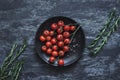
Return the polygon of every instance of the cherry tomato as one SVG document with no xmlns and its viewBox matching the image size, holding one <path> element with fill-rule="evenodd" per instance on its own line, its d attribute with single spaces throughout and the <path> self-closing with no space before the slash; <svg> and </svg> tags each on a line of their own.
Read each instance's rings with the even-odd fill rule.
<svg viewBox="0 0 120 80">
<path fill-rule="evenodd" d="M 54 58 L 53 56 L 49 58 L 49 62 L 52 63 L 56 62 L 55 61 L 55 56 Z"/>
<path fill-rule="evenodd" d="M 59 67 L 60 66 L 64 66 L 64 60 L 63 59 L 59 59 L 58 62 Z"/>
<path fill-rule="evenodd" d="M 69 25 L 65 25 L 64 27 L 64 31 L 69 31 L 70 30 L 70 26 Z"/>
<path fill-rule="evenodd" d="M 56 23 L 54 23 L 51 25 L 51 29 L 56 30 L 58 28 Z"/>
<path fill-rule="evenodd" d="M 49 31 L 48 30 L 44 30 L 44 33 L 43 31 L 44 36 L 48 36 L 49 35 Z"/>
<path fill-rule="evenodd" d="M 70 35 L 70 33 L 68 32 L 64 32 L 63 35 L 63 37 L 68 38 Z"/>
<path fill-rule="evenodd" d="M 47 47 L 45 45 L 41 47 L 42 51 L 46 51 L 47 49 Z"/>
<path fill-rule="evenodd" d="M 51 36 L 55 35 L 54 34 L 54 31 L 50 31 L 49 34 Z"/>
<path fill-rule="evenodd" d="M 52 52 L 52 49 L 50 48 L 49 47 L 46 51 L 46 52 L 49 56 Z"/>
<path fill-rule="evenodd" d="M 64 22 L 61 20 L 59 21 L 58 22 L 58 26 L 64 26 Z"/>
<path fill-rule="evenodd" d="M 64 52 L 65 52 L 69 51 L 69 47 L 68 46 L 64 46 L 63 48 Z"/>
<path fill-rule="evenodd" d="M 64 35 L 60 34 L 58 35 L 57 36 L 57 40 L 60 40 L 58 41 L 63 40 L 63 36 Z"/>
<path fill-rule="evenodd" d="M 64 56 L 64 51 L 60 50 L 59 53 L 60 58 L 61 57 Z"/>
<path fill-rule="evenodd" d="M 64 39 L 64 44 L 69 44 L 70 43 L 70 39 L 69 38 L 65 38 L 67 39 Z"/>
<path fill-rule="evenodd" d="M 46 47 L 48 47 L 52 46 L 52 43 L 48 41 L 47 43 L 46 41 Z"/>
<path fill-rule="evenodd" d="M 71 26 L 70 29 L 71 31 L 75 31 L 76 27 L 75 26 Z"/>
<path fill-rule="evenodd" d="M 39 38 L 41 42 L 42 40 L 42 42 L 46 41 L 46 38 L 45 37 L 41 35 Z"/>
<path fill-rule="evenodd" d="M 46 39 L 48 41 L 52 40 L 51 39 L 51 36 L 47 36 Z"/>
<path fill-rule="evenodd" d="M 57 31 L 58 34 L 61 34 L 63 32 L 62 28 L 58 28 Z"/>
<path fill-rule="evenodd" d="M 57 42 L 56 38 L 52 38 L 51 41 L 52 44 L 56 44 Z"/>
<path fill-rule="evenodd" d="M 57 51 L 53 51 L 52 54 L 52 56 L 57 57 L 58 56 L 58 52 Z"/>
<path fill-rule="evenodd" d="M 64 46 L 64 42 L 63 41 L 59 41 L 58 44 L 59 47 L 63 47 Z"/>
<path fill-rule="evenodd" d="M 52 46 L 52 49 L 55 51 L 59 50 L 58 49 L 58 47 L 59 46 L 56 45 Z"/>
</svg>

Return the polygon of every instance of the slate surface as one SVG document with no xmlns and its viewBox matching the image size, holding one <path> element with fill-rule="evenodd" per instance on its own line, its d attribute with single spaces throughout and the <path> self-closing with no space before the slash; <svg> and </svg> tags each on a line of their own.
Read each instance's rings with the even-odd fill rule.
<svg viewBox="0 0 120 80">
<path fill-rule="evenodd" d="M 112 35 L 103 49 L 95 58 L 88 57 L 88 53 L 84 52 L 83 54 L 83 58 L 74 64 L 63 69 L 60 69 L 52 67 L 47 64 L 40 59 L 39 58 L 36 54 L 34 48 L 34 40 L 35 34 L 40 24 L 46 20 L 47 19 L 51 17 L 59 15 L 69 17 L 77 21 L 77 22 L 81 22 L 83 30 L 84 30 L 86 37 L 86 46 L 91 42 L 102 27 L 107 18 L 107 16 L 111 9 L 115 7 L 119 14 L 120 12 L 120 0 L 0 0 L 0 55 L 0 64 L 1 64 L 5 56 L 9 51 L 13 43 L 17 42 L 20 46 L 24 38 L 26 38 L 29 45 L 27 49 L 22 55 L 21 57 L 27 58 L 26 59 L 26 61 L 20 77 L 20 80 L 120 80 L 120 28 L 117 29 L 119 30 Z"/>
</svg>

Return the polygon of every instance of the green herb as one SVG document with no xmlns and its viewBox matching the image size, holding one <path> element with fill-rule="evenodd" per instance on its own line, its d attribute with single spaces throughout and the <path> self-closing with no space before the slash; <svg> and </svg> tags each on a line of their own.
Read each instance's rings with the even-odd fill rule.
<svg viewBox="0 0 120 80">
<path fill-rule="evenodd" d="M 100 31 L 100 32 L 90 45 L 89 47 L 88 45 L 88 48 L 92 48 L 95 47 L 98 42 L 99 41 L 103 34 L 105 34 L 106 30 L 109 28 L 111 23 L 115 16 L 115 10 L 114 10 L 110 12 L 109 17 L 104 26 Z"/>
<path fill-rule="evenodd" d="M 17 48 L 17 44 L 14 44 L 12 47 L 11 51 L 10 52 L 5 58 L 2 65 L 1 64 L 0 71 L 0 80 L 5 80 L 9 79 L 13 80 L 17 80 L 19 76 L 19 74 L 22 68 L 22 66 L 24 62 L 23 60 L 18 60 L 19 57 L 23 52 L 26 48 L 27 44 L 25 43 L 24 43 L 17 52 L 15 52 Z"/>
<path fill-rule="evenodd" d="M 112 33 L 116 31 L 118 26 L 120 23 L 120 16 L 116 18 L 118 19 L 115 21 L 115 22 L 110 28 L 109 32 L 106 33 L 106 34 L 102 39 L 100 44 L 90 52 L 90 54 L 95 55 L 100 51 L 105 44 Z"/>
</svg>

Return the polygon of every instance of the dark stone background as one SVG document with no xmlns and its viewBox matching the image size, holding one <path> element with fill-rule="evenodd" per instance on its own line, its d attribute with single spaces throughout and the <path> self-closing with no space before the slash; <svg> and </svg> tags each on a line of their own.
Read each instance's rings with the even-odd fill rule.
<svg viewBox="0 0 120 80">
<path fill-rule="evenodd" d="M 119 15 L 120 12 L 120 0 L 0 0 L 0 55 L 0 64 L 1 64 L 4 58 L 9 51 L 14 42 L 16 42 L 20 45 L 21 45 L 24 38 L 26 38 L 29 45 L 26 50 L 22 55 L 21 57 L 23 57 L 26 59 L 22 73 L 20 77 L 20 80 L 120 80 L 120 28 L 112 35 L 103 49 L 95 58 L 88 57 L 88 53 L 84 52 L 83 58 L 76 63 L 63 69 L 53 68 L 55 67 L 50 66 L 44 62 L 35 54 L 34 45 L 34 39 L 36 32 L 39 27 L 39 25 L 47 19 L 51 17 L 59 15 L 60 16 L 66 16 L 71 18 L 81 23 L 86 36 L 86 46 L 94 39 L 96 35 L 103 26 L 103 25 L 107 19 L 108 14 L 112 8 L 116 8 L 116 9 Z"/>
</svg>

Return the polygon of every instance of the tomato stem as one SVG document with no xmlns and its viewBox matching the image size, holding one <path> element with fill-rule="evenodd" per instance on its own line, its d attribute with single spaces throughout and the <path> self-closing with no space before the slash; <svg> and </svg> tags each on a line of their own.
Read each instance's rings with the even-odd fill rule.
<svg viewBox="0 0 120 80">
<path fill-rule="evenodd" d="M 72 42 L 74 37 L 76 33 L 79 29 L 81 27 L 80 24 L 77 28 L 70 36 L 72 35 L 70 42 L 71 43 Z"/>
</svg>

